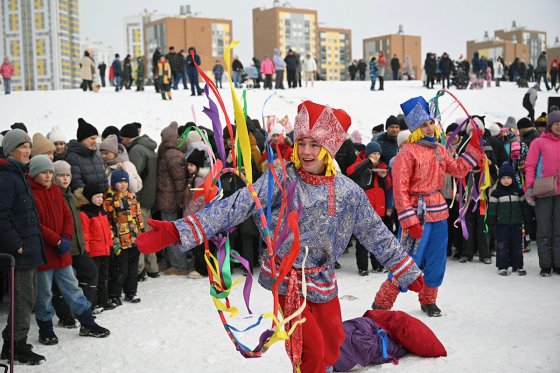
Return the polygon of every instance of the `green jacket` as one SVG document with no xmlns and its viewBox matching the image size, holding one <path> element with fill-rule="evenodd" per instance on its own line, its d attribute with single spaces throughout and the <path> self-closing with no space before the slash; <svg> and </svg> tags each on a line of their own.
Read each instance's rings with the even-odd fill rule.
<svg viewBox="0 0 560 373">
<path fill-rule="evenodd" d="M 523 192 L 511 189 L 508 192 L 507 188 L 498 188 L 490 194 L 487 218 L 488 224 L 509 225 L 521 225 L 524 220 L 528 221 L 530 214 L 530 207 L 526 201 Z"/>
<path fill-rule="evenodd" d="M 61 188 L 62 193 L 71 212 L 74 224 L 74 232 L 72 240 L 72 249 L 71 254 L 72 256 L 79 255 L 83 255 L 86 251 L 86 244 L 83 232 L 80 215 L 80 211 L 76 197 L 71 192 L 69 188 L 65 189 Z"/>
</svg>

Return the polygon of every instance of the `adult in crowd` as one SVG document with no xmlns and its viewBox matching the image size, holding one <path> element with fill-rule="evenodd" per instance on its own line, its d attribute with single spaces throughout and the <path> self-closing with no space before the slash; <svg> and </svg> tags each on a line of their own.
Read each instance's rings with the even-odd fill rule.
<svg viewBox="0 0 560 373">
<path fill-rule="evenodd" d="M 450 75 L 453 69 L 453 63 L 446 52 L 444 52 L 439 62 L 439 68 L 441 72 L 441 76 L 442 86 L 443 89 L 446 89 L 445 81 L 446 82 L 447 80 L 447 88 L 448 90 L 450 87 Z"/>
<path fill-rule="evenodd" d="M 547 91 L 550 91 L 552 89 L 549 85 L 547 75 L 547 70 L 548 66 L 546 52 L 544 49 L 539 55 L 537 61 L 537 65 L 534 72 L 535 72 L 535 80 L 536 84 L 540 86 L 541 77 L 542 79 L 543 77 Z"/>
<path fill-rule="evenodd" d="M 390 62 L 392 72 L 393 80 L 398 80 L 398 79 L 399 72 L 401 65 L 396 53 L 395 53 L 392 58 Z"/>
<path fill-rule="evenodd" d="M 297 88 L 296 72 L 298 61 L 294 51 L 291 48 L 284 60 L 286 64 L 287 77 L 288 85 L 289 88 Z"/>
<path fill-rule="evenodd" d="M 81 77 L 82 79 L 81 88 L 85 91 L 89 90 L 92 91 L 93 76 L 95 72 L 95 64 L 88 51 L 85 51 L 80 63 L 81 71 Z"/>
<path fill-rule="evenodd" d="M 161 218 L 165 221 L 174 221 L 178 219 L 182 216 L 183 208 L 183 199 L 185 190 L 187 186 L 187 171 L 185 155 L 184 151 L 178 147 L 179 141 L 177 122 L 173 122 L 161 131 L 161 142 L 158 149 L 157 168 L 157 177 L 156 208 L 161 211 Z M 170 274 L 187 274 L 187 256 L 175 243 L 166 248 L 165 253 L 165 261 L 168 267 L 163 273 Z"/>
<path fill-rule="evenodd" d="M 305 85 L 307 88 L 309 82 L 311 83 L 311 87 L 315 86 L 314 85 L 315 76 L 317 71 L 317 65 L 315 60 L 311 55 L 310 53 L 307 53 L 304 60 L 303 61 L 303 68 L 305 76 Z"/>
<path fill-rule="evenodd" d="M 107 188 L 107 181 L 103 161 L 97 154 L 96 142 L 98 135 L 97 129 L 92 125 L 86 122 L 83 118 L 78 118 L 79 125 L 77 131 L 77 140 L 71 140 L 68 145 L 67 155 L 65 160 L 71 165 L 72 179 L 70 187 L 72 191 L 75 195 L 80 205 L 87 203 L 87 201 L 83 196 L 83 188 L 90 183 L 97 184 L 103 188 Z"/>
<path fill-rule="evenodd" d="M 275 89 L 284 89 L 283 80 L 285 67 L 286 65 L 285 61 L 281 57 L 280 51 L 277 47 L 274 50 L 273 60 L 275 72 Z"/>
<path fill-rule="evenodd" d="M 242 77 L 243 69 L 244 69 L 243 65 L 239 59 L 240 58 L 236 55 L 233 60 L 231 68 L 232 70 L 232 78 L 235 88 L 241 88 L 243 82 Z"/>
<path fill-rule="evenodd" d="M 157 72 L 158 67 L 158 63 L 162 55 L 160 47 L 157 47 L 152 55 L 152 60 L 151 58 L 152 64 L 152 74 L 156 93 L 160 92 L 157 76 L 158 76 L 158 70 Z"/>
<path fill-rule="evenodd" d="M 530 203 L 535 205 L 535 210 L 537 226 L 537 246 L 539 259 L 540 273 L 542 277 L 550 277 L 553 270 L 560 275 L 560 176 L 556 181 L 556 193 L 552 192 L 547 195 L 538 195 L 535 191 L 535 182 L 539 179 L 560 175 L 560 158 L 557 153 L 560 148 L 560 111 L 554 111 L 548 114 L 546 131 L 538 138 L 532 142 L 526 161 L 525 188 L 527 198 Z"/>
<path fill-rule="evenodd" d="M 133 81 L 132 72 L 132 65 L 131 58 L 130 54 L 127 54 L 127 55 L 123 61 L 122 66 L 122 84 L 125 88 L 126 90 L 130 90 Z"/>
<path fill-rule="evenodd" d="M 195 47 L 189 47 L 185 62 L 186 64 L 186 70 L 187 74 L 191 87 L 191 96 L 195 96 L 195 94 L 202 95 L 203 90 L 199 85 L 199 74 L 196 68 L 195 63 L 200 66 L 202 64 L 200 56 L 197 53 Z"/>
<path fill-rule="evenodd" d="M 114 171 L 121 169 L 127 172 L 129 176 L 129 181 L 128 190 L 132 193 L 137 193 L 142 189 L 143 184 L 134 164 L 129 161 L 129 157 L 124 145 L 119 143 L 116 135 L 112 134 L 105 138 L 99 146 L 99 151 L 105 167 L 105 174 L 107 179 L 107 183 L 110 184 L 112 175 Z"/>
<path fill-rule="evenodd" d="M 15 70 L 13 66 L 10 61 L 9 57 L 6 56 L 1 66 L 0 67 L 0 75 L 3 79 L 4 88 L 5 94 L 10 94 L 11 92 L 11 79 L 13 75 Z"/>
<path fill-rule="evenodd" d="M 214 76 L 214 81 L 217 88 L 222 88 L 222 79 L 224 71 L 224 67 L 223 66 L 220 62 L 219 60 L 216 60 L 215 64 L 212 70 L 212 72 Z"/>
<path fill-rule="evenodd" d="M 272 89 L 272 77 L 274 73 L 274 65 L 272 61 L 267 54 L 264 59 L 261 63 L 261 72 L 264 76 L 264 84 L 263 88 L 265 89 L 267 88 Z"/>
<path fill-rule="evenodd" d="M 37 268 L 46 261 L 38 214 L 31 189 L 27 180 L 28 167 L 31 150 L 31 139 L 27 133 L 19 129 L 15 129 L 6 133 L 2 141 L 3 155 L 6 158 L 0 159 L 0 227 L 0 252 L 12 255 L 15 259 L 14 296 L 13 315 L 9 306 L 6 328 L 2 331 L 3 343 L 0 359 L 9 360 L 11 355 L 11 321 L 14 317 L 14 359 L 16 363 L 30 365 L 38 365 L 46 358 L 32 351 L 33 346 L 27 342 L 31 317 L 34 307 L 37 288 L 36 284 Z"/>
<path fill-rule="evenodd" d="M 380 145 L 382 150 L 381 153 L 381 161 L 386 164 L 389 164 L 390 160 L 398 153 L 397 137 L 400 131 L 400 124 L 398 120 L 395 116 L 392 115 L 387 118 L 385 125 L 386 132 L 380 135 L 377 139 L 377 141 Z"/>
<path fill-rule="evenodd" d="M 99 74 L 102 87 L 106 87 L 106 83 L 105 79 L 107 64 L 106 66 L 105 62 L 101 62 L 98 66 Z"/>
<path fill-rule="evenodd" d="M 155 151 L 157 147 L 157 143 L 146 134 L 141 135 L 137 126 L 131 123 L 121 127 L 120 133 L 123 143 L 127 150 L 129 159 L 135 167 L 142 181 L 143 188 L 136 193 L 137 199 L 140 204 L 142 212 L 143 220 L 147 221 L 152 218 L 152 210 L 155 206 L 156 198 L 157 170 L 157 155 Z M 154 278 L 159 276 L 159 269 L 156 254 L 146 254 L 140 253 L 139 263 L 138 268 L 140 279 L 144 279 L 144 273 L 148 276 Z M 151 229 L 150 225 L 145 225 L 145 230 Z"/>
<path fill-rule="evenodd" d="M 173 89 L 177 91 L 179 82 L 182 81 L 185 90 L 188 89 L 186 77 L 185 64 L 185 52 L 181 49 L 179 53 L 175 53 L 174 50 L 170 52 L 168 60 L 170 65 L 173 77 Z"/>
<path fill-rule="evenodd" d="M 115 87 L 115 91 L 118 92 L 122 87 L 121 88 L 122 80 L 121 82 L 123 72 L 122 65 L 119 54 L 115 54 L 115 58 L 112 63 L 113 76 L 113 80 Z"/>
</svg>

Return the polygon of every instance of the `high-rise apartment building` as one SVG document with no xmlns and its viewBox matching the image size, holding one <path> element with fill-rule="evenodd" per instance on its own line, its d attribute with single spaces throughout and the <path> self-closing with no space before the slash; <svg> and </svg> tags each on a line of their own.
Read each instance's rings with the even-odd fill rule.
<svg viewBox="0 0 560 373">
<path fill-rule="evenodd" d="M 12 80 L 12 90 L 36 90 L 65 89 L 78 87 L 81 82 L 79 65 L 82 53 L 80 47 L 79 24 L 79 7 L 78 0 L 0 0 L 0 56 L 9 56 L 14 65 L 15 74 Z"/>
<path fill-rule="evenodd" d="M 406 64 L 409 60 L 415 75 L 413 79 L 421 79 L 421 74 L 423 67 L 423 60 L 421 54 L 421 36 L 406 35 L 400 31 L 399 33 L 380 36 L 363 39 L 363 54 L 367 64 L 372 57 L 378 57 L 380 51 L 384 52 L 386 58 L 387 64 L 385 72 L 385 78 L 389 79 L 392 75 L 390 67 L 390 59 L 396 54 L 400 62 L 402 71 L 406 70 Z"/>
<path fill-rule="evenodd" d="M 253 50 L 254 56 L 261 60 L 267 55 L 272 58 L 274 49 L 278 48 L 283 58 L 287 55 L 288 50 L 292 49 L 302 57 L 307 53 L 311 53 L 317 59 L 319 42 L 318 37 L 318 23 L 317 10 L 299 9 L 277 6 L 268 9 L 257 8 L 253 9 Z"/>
<path fill-rule="evenodd" d="M 351 30 L 335 28 L 319 27 L 319 53 L 317 59 L 317 64 L 320 76 L 327 80 L 348 80 L 348 67 L 352 59 L 352 55 Z"/>
<path fill-rule="evenodd" d="M 186 15 L 178 17 L 167 17 L 145 24 L 144 29 L 144 46 L 146 53 L 146 57 L 151 65 L 150 59 L 156 47 L 160 47 L 162 53 L 166 54 L 172 45 L 177 53 L 182 49 L 186 52 L 190 46 L 195 47 L 202 61 L 202 68 L 206 71 L 211 71 L 216 60 L 220 60 L 223 65 L 223 58 L 226 47 L 233 41 L 232 20 L 222 19 L 203 18 L 195 16 Z"/>
<path fill-rule="evenodd" d="M 536 66 L 537 59 L 540 53 L 546 50 L 547 46 L 547 33 L 543 31 L 532 30 L 525 27 L 518 27 L 515 21 L 513 20 L 511 30 L 495 30 L 494 33 L 495 37 L 504 40 L 511 41 L 515 43 L 520 43 L 527 44 L 528 48 L 528 59 L 524 61 Z M 523 56 L 516 56 L 521 58 Z"/>
<path fill-rule="evenodd" d="M 144 10 L 142 14 L 126 17 L 124 18 L 125 29 L 126 53 L 123 55 L 129 54 L 134 57 L 144 56 L 144 25 L 159 19 L 164 18 L 164 16 Z M 123 54 L 122 50 L 120 54 Z"/>
</svg>

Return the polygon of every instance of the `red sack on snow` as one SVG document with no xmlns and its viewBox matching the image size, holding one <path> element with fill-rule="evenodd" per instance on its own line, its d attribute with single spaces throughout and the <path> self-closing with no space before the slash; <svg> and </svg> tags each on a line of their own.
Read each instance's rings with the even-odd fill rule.
<svg viewBox="0 0 560 373">
<path fill-rule="evenodd" d="M 372 318 L 380 327 L 387 331 L 390 338 L 407 349 L 409 351 L 419 356 L 428 357 L 434 357 L 447 356 L 447 352 L 442 344 L 430 328 L 418 319 L 407 314 L 401 311 L 375 310 L 369 310 L 362 316 Z"/>
</svg>

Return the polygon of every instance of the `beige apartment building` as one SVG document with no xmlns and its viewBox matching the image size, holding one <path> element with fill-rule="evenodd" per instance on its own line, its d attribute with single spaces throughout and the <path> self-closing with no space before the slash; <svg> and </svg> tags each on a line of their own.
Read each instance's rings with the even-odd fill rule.
<svg viewBox="0 0 560 373">
<path fill-rule="evenodd" d="M 253 22 L 253 50 L 254 56 L 261 60 L 268 55 L 271 59 L 275 48 L 279 49 L 283 59 L 290 48 L 302 57 L 309 51 L 317 60 L 319 40 L 317 11 L 315 10 L 288 8 L 288 7 L 275 6 L 269 9 L 256 8 L 252 10 Z"/>
<path fill-rule="evenodd" d="M 527 44 L 498 39 L 492 39 L 490 40 L 485 40 L 480 42 L 474 41 L 467 41 L 467 55 L 466 57 L 469 62 L 475 52 L 478 51 L 480 56 L 485 56 L 494 61 L 501 56 L 506 64 L 511 64 L 517 56 L 523 61 L 529 61 L 529 48 Z"/>
<path fill-rule="evenodd" d="M 324 79 L 329 80 L 349 80 L 348 66 L 351 64 L 352 56 L 351 29 L 319 27 L 319 52 L 317 57 L 316 57 L 319 75 Z"/>
<path fill-rule="evenodd" d="M 144 24 L 144 50 L 151 70 L 151 57 L 156 47 L 160 47 L 162 53 L 167 54 L 169 47 L 173 46 L 177 53 L 183 48 L 186 52 L 190 46 L 195 47 L 201 59 L 202 64 L 201 66 L 205 72 L 211 72 L 216 60 L 220 60 L 224 64 L 223 58 L 226 48 L 233 39 L 233 29 L 231 20 L 223 19 L 203 18 L 195 16 L 184 16 L 180 17 L 166 17 Z"/>
<path fill-rule="evenodd" d="M 401 33 L 372 37 L 363 39 L 363 54 L 367 64 L 373 56 L 378 57 L 380 51 L 384 51 L 386 56 L 387 64 L 385 72 L 385 79 L 391 79 L 392 75 L 390 65 L 390 61 L 394 54 L 396 54 L 401 64 L 401 71 L 404 72 L 406 68 L 405 61 L 409 58 L 413 70 L 415 79 L 421 79 L 423 67 L 423 59 L 421 53 L 421 36 L 406 35 Z"/>
</svg>

